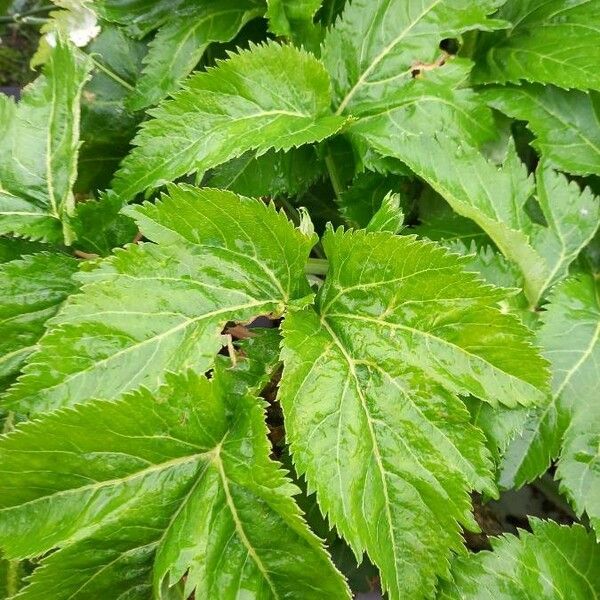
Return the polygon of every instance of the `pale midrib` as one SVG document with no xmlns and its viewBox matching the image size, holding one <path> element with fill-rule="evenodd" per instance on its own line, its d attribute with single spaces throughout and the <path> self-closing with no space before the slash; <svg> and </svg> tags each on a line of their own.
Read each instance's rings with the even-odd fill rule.
<svg viewBox="0 0 600 600">
<path fill-rule="evenodd" d="M 53 184 L 52 161 L 52 126 L 55 116 L 56 92 L 56 77 L 51 77 L 52 83 L 52 96 L 50 104 L 50 113 L 48 123 L 46 142 L 46 158 L 45 156 L 46 170 L 47 188 L 52 210 L 52 215 L 57 218 L 60 218 L 60 216 L 54 192 Z"/>
<path fill-rule="evenodd" d="M 432 334 L 423 330 L 416 329 L 412 327 L 398 323 L 393 323 L 372 317 L 357 314 L 335 313 L 329 313 L 328 317 L 357 320 L 374 323 L 386 328 L 397 329 L 408 331 L 420 337 L 431 339 L 450 347 L 459 352 L 487 365 L 491 369 L 505 377 L 515 381 L 522 385 L 526 385 L 540 393 L 542 392 L 535 385 L 517 377 L 501 369 L 481 356 L 474 354 L 463 348 L 441 337 Z"/>
<path fill-rule="evenodd" d="M 394 40 L 380 52 L 362 74 L 355 84 L 342 100 L 335 114 L 340 115 L 345 109 L 354 95 L 365 82 L 369 76 L 379 64 L 410 31 L 430 12 L 443 0 L 435 0 L 432 4 L 420 13 L 415 20 L 410 23 Z"/>
<path fill-rule="evenodd" d="M 205 136 L 199 140 L 195 139 L 166 160 L 161 160 L 155 168 L 145 173 L 142 180 L 143 184 L 143 189 L 149 185 L 144 182 L 155 180 L 157 174 L 164 168 L 165 164 L 177 164 L 190 150 L 196 146 L 203 145 L 206 141 Z M 317 116 L 299 112 L 274 109 L 267 111 L 262 111 L 230 120 L 224 124 L 228 126 L 236 123 L 273 116 L 288 116 L 298 118 L 312 118 L 316 120 Z M 136 194 L 139 187 L 139 181 L 135 181 L 121 192 L 124 197 L 129 198 L 132 193 Z M 152 137 L 148 140 L 140 138 L 140 142 L 152 144 L 156 142 L 156 138 Z M 128 164 L 124 164 L 124 168 L 131 168 Z M 146 131 L 142 130 L 140 135 L 144 135 Z M 196 164 L 195 171 L 199 168 Z M 137 159 L 135 155 L 130 156 Z M 121 170 L 121 177 L 123 175 Z"/>
<path fill-rule="evenodd" d="M 196 461 L 203 456 L 208 456 L 214 450 L 210 449 L 207 451 L 176 458 L 162 463 L 154 464 L 144 469 L 129 474 L 122 477 L 106 480 L 74 488 L 62 490 L 24 502 L 22 502 L 17 505 L 0 509 L 0 513 L 16 511 L 20 511 L 23 507 L 33 505 L 43 501 L 67 495 L 76 495 L 90 490 L 94 491 L 143 478 L 153 473 L 162 471 Z"/>
<path fill-rule="evenodd" d="M 243 11 L 239 8 L 223 10 L 208 14 L 193 23 L 186 33 L 183 39 L 180 40 L 172 54 L 170 59 L 167 63 L 168 67 L 167 71 L 170 72 L 174 66 L 181 52 L 191 36 L 195 35 L 200 28 L 207 22 L 231 13 L 235 14 L 249 11 Z M 198 49 L 208 46 L 211 41 L 219 41 L 217 40 L 211 40 L 207 35 L 207 39 L 198 46 Z M 143 62 L 148 66 L 152 66 L 153 62 L 150 58 L 149 60 L 147 54 Z M 145 75 L 153 74 L 149 68 L 148 70 L 143 71 Z M 201 55 L 205 52 L 202 50 Z M 162 49 L 161 45 L 158 49 Z"/>
<path fill-rule="evenodd" d="M 229 484 L 220 455 L 222 441 L 215 451 L 215 458 L 214 463 L 216 464 L 223 487 L 226 499 L 227 505 L 229 509 L 237 532 L 244 546 L 263 577 L 269 586 L 275 600 L 282 600 L 274 583 L 270 577 L 269 573 L 255 549 L 250 542 L 246 534 L 242 523 L 240 519 L 230 491 Z"/>
<path fill-rule="evenodd" d="M 146 339 L 131 346 L 129 346 L 103 359 L 94 362 L 88 367 L 80 371 L 77 371 L 64 379 L 51 386 L 43 388 L 38 391 L 46 393 L 53 389 L 60 387 L 86 373 L 94 370 L 100 365 L 113 361 L 114 359 L 146 345 L 169 336 L 178 331 L 187 328 L 192 324 L 209 318 L 230 312 L 279 302 L 278 300 L 268 299 L 226 308 L 210 312 L 191 319 L 186 320 L 174 327 L 155 336 Z"/>
<path fill-rule="evenodd" d="M 152 542 L 141 546 L 137 546 L 119 554 L 118 556 L 100 568 L 80 586 L 69 595 L 65 600 L 71 600 L 81 593 L 81 591 L 87 587 L 98 577 L 115 564 L 116 564 L 126 556 L 137 553 L 142 548 L 148 548 L 156 545 L 156 542 Z"/>
<path fill-rule="evenodd" d="M 360 400 L 361 406 L 366 418 L 375 460 L 379 471 L 384 499 L 386 517 L 395 567 L 400 562 L 397 556 L 395 534 L 390 507 L 391 505 L 387 484 L 386 473 L 384 468 L 377 438 L 373 426 L 372 420 L 360 383 L 355 367 L 354 361 L 327 321 L 324 315 L 321 320 L 321 322 L 335 344 L 340 350 L 348 365 L 349 372 L 354 380 L 357 393 Z M 397 591 L 401 589 L 400 583 L 398 579 L 398 569 L 394 567 L 394 574 Z"/>
<path fill-rule="evenodd" d="M 558 388 L 553 394 L 551 400 L 541 413 L 536 421 L 535 428 L 531 431 L 530 440 L 514 470 L 515 474 L 519 472 L 528 455 L 530 450 L 538 436 L 541 426 L 550 410 L 554 408 L 557 401 L 572 378 L 590 356 L 600 338 L 600 321 L 588 346 L 578 361 L 569 370 Z M 550 460 L 556 457 L 550 456 Z"/>
</svg>

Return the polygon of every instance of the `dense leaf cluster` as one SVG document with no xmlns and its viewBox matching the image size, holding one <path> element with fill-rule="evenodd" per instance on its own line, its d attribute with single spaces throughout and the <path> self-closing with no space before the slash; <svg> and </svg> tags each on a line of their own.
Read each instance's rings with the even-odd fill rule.
<svg viewBox="0 0 600 600">
<path fill-rule="evenodd" d="M 349 599 L 371 576 L 391 600 L 429 598 L 451 599 L 596 598 L 600 590 L 600 178 L 600 4 L 595 0 L 309 0 L 54 0 L 34 62 L 42 71 L 17 102 L 0 95 L 0 597 L 22 600 L 265 599 Z M 528 530 L 492 538 L 491 549 L 476 554 L 465 547 L 465 532 L 479 531 L 472 498 L 492 499 L 550 473 L 578 523 L 563 525 L 531 517 Z"/>
</svg>

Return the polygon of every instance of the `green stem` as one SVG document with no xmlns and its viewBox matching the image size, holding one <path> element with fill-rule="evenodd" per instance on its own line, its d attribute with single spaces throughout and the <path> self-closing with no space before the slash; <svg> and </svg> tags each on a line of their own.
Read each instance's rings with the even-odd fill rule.
<svg viewBox="0 0 600 600">
<path fill-rule="evenodd" d="M 89 56 L 95 66 L 109 77 L 129 91 L 132 92 L 136 89 L 132 85 L 123 79 L 103 64 L 97 60 L 91 54 L 86 55 Z"/>
<path fill-rule="evenodd" d="M 322 276 L 327 274 L 329 267 L 327 259 L 317 258 L 309 258 L 306 265 L 305 270 L 306 274 L 313 275 Z"/>
<path fill-rule="evenodd" d="M 6 587 L 6 591 L 9 599 L 16 595 L 19 590 L 20 576 L 20 562 L 14 560 L 12 561 L 8 561 L 7 574 Z"/>
<path fill-rule="evenodd" d="M 329 151 L 325 157 L 325 163 L 331 182 L 333 188 L 337 199 L 340 202 L 343 191 L 343 186 L 340 181 L 338 172 L 334 161 L 332 156 Z"/>
<path fill-rule="evenodd" d="M 9 433 L 14 427 L 14 419 L 15 413 L 11 411 L 10 410 L 5 418 L 1 433 L 4 434 Z"/>
<path fill-rule="evenodd" d="M 45 5 L 47 6 L 40 7 L 26 11 L 22 13 L 16 13 L 13 15 L 2 17 L 0 17 L 0 23 L 35 23 L 35 21 L 28 18 L 38 14 L 46 13 L 51 10 L 57 8 L 52 5 Z M 42 22 L 46 22 L 48 20 L 43 18 Z"/>
</svg>

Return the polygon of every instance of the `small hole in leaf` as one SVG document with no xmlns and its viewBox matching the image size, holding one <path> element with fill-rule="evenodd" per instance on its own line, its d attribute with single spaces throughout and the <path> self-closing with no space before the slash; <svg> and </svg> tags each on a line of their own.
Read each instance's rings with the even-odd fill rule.
<svg viewBox="0 0 600 600">
<path fill-rule="evenodd" d="M 454 38 L 448 38 L 441 41 L 439 45 L 440 49 L 450 55 L 455 55 L 458 53 L 460 46 L 459 40 Z"/>
</svg>

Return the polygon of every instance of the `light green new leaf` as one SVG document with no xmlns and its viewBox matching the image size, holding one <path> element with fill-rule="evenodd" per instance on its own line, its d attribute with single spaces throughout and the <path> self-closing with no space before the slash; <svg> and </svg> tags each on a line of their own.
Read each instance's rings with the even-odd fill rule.
<svg viewBox="0 0 600 600">
<path fill-rule="evenodd" d="M 473 76 L 476 83 L 527 81 L 556 85 L 564 88 L 591 89 L 600 90 L 600 27 L 600 3 L 594 0 L 508 0 L 495 16 L 511 22 L 512 26 L 505 31 L 481 36 L 479 52 L 480 58 Z"/>
<path fill-rule="evenodd" d="M 473 29 L 491 29 L 504 25 L 499 21 L 488 19 L 487 15 L 501 5 L 503 0 L 484 0 L 477 2 L 466 2 L 462 0 L 354 0 L 345 7 L 342 17 L 328 33 L 323 46 L 323 60 L 332 77 L 334 89 L 334 102 L 339 114 L 349 112 L 355 116 L 374 106 L 384 106 L 402 93 L 405 86 L 411 82 L 413 70 L 434 63 L 443 55 L 438 45 L 443 39 L 457 37 L 463 32 Z"/>
<path fill-rule="evenodd" d="M 404 214 L 401 207 L 399 194 L 388 193 L 384 198 L 380 207 L 370 220 L 366 228 L 367 232 L 387 231 L 396 234 L 402 229 L 404 222 Z"/>
<path fill-rule="evenodd" d="M 63 301 L 71 294 L 75 292 L 78 286 L 72 279 L 72 275 L 77 271 L 77 261 L 69 256 L 57 253 L 44 253 L 35 254 L 0 265 L 0 337 L 0 386 L 15 376 L 26 359 L 33 351 L 44 331 L 46 322 L 55 315 Z"/>
<path fill-rule="evenodd" d="M 24 91 L 21 101 L 16 105 L 6 96 L 0 95 L 0 233 L 9 233 L 59 243 L 72 241 L 70 231 L 63 221 L 64 217 L 72 213 L 74 206 L 72 187 L 76 179 L 79 138 L 79 104 L 82 88 L 88 76 L 90 64 L 78 55 L 71 45 L 58 40 L 42 75 Z"/>
<path fill-rule="evenodd" d="M 396 194 L 400 191 L 403 181 L 402 177 L 390 175 L 386 176 L 371 172 L 365 172 L 358 175 L 347 190 L 343 192 L 337 200 L 340 211 L 350 226 L 360 228 L 366 228 L 382 206 L 384 199 L 390 192 Z"/>
<path fill-rule="evenodd" d="M 600 174 L 600 104 L 596 94 L 573 90 L 563 90 L 556 87 L 531 84 L 518 86 L 494 87 L 483 90 L 482 96 L 491 106 L 516 119 L 528 121 L 528 126 L 537 138 L 531 144 L 542 156 L 547 163 L 554 168 L 579 175 Z"/>
<path fill-rule="evenodd" d="M 264 14 L 264 4 L 258 0 L 206 0 L 197 7 L 197 11 L 182 18 L 171 19 L 160 29 L 149 45 L 148 53 L 144 59 L 145 66 L 138 80 L 134 91 L 126 103 L 129 110 L 140 110 L 155 104 L 176 90 L 181 80 L 192 72 L 211 42 L 223 42 L 231 40 L 248 21 Z"/>
<path fill-rule="evenodd" d="M 563 437 L 574 413 L 585 415 L 585 422 L 571 429 L 571 434 L 580 433 L 582 448 L 587 443 L 583 432 L 596 428 L 596 435 L 600 432 L 599 421 L 593 418 L 595 400 L 600 392 L 600 383 L 598 377 L 598 365 L 600 361 L 600 290 L 598 282 L 590 275 L 581 275 L 576 278 L 566 280 L 555 288 L 546 311 L 542 314 L 543 324 L 537 336 L 544 355 L 550 361 L 552 372 L 552 400 L 547 406 L 531 413 L 525 422 L 522 434 L 511 443 L 504 455 L 499 480 L 501 486 L 505 488 L 519 487 L 543 474 L 560 452 Z M 575 469 L 571 476 L 578 478 L 586 467 L 583 454 L 570 453 L 569 467 Z M 567 487 L 577 500 L 577 506 L 585 506 L 583 495 L 571 479 Z M 561 468 L 562 475 L 569 478 L 567 471 Z"/>
<path fill-rule="evenodd" d="M 261 314 L 281 314 L 287 304 L 311 293 L 303 271 L 314 239 L 299 232 L 284 216 L 262 202 L 240 198 L 229 192 L 172 186 L 169 195 L 157 204 L 132 207 L 129 213 L 137 222 L 145 237 L 157 243 L 134 245 L 101 262 L 98 268 L 82 275 L 84 286 L 81 294 L 70 298 L 41 342 L 39 351 L 32 356 L 19 382 L 8 392 L 5 405 L 21 412 L 37 413 L 74 404 L 100 396 L 111 399 L 143 385 L 154 391 L 163 380 L 166 371 L 176 371 L 190 367 L 202 372 L 210 368 L 222 343 L 221 332 L 227 321 L 246 322 Z"/>
<path fill-rule="evenodd" d="M 234 54 L 215 68 L 194 75 L 185 82 L 184 88 L 151 112 L 154 118 L 144 123 L 134 142 L 136 147 L 124 161 L 115 181 L 115 191 L 126 200 L 148 188 L 154 188 L 187 174 L 205 171 L 251 150 L 265 151 L 269 149 L 284 150 L 325 139 L 340 130 L 345 118 L 333 116 L 330 111 L 330 85 L 328 76 L 320 62 L 314 56 L 293 47 L 269 43 Z"/>
<path fill-rule="evenodd" d="M 336 572 L 319 540 L 309 531 L 292 497 L 299 491 L 271 459 L 263 404 L 255 396 L 267 382 L 278 356 L 278 335 L 269 334 L 252 339 L 234 369 L 228 359 L 220 357 L 211 381 L 193 373 L 173 375 L 155 395 L 144 389 L 117 402 L 96 401 L 74 410 L 64 410 L 23 426 L 0 442 L 0 542 L 8 556 L 31 556 L 60 548 L 44 560 L 19 597 L 23 600 L 51 599 L 126 598 L 133 600 L 172 598 L 171 591 L 185 576 L 186 593 L 179 596 L 231 600 L 239 598 L 341 599 L 349 596 L 342 576 Z M 31 537 L 31 527 L 40 534 Z"/>
<path fill-rule="evenodd" d="M 582 525 L 563 526 L 553 522 L 529 518 L 533 533 L 520 530 L 519 537 L 508 535 L 491 539 L 493 551 L 485 551 L 456 559 L 452 569 L 453 582 L 446 583 L 438 596 L 438 600 L 530 600 L 551 599 L 588 600 L 600 596 L 600 547 Z"/>
<path fill-rule="evenodd" d="M 490 462 L 481 433 L 469 424 L 469 413 L 456 394 L 474 394 L 489 402 L 511 405 L 545 402 L 546 365 L 530 344 L 531 335 L 513 316 L 501 314 L 496 305 L 505 292 L 482 284 L 475 275 L 464 272 L 458 259 L 434 244 L 387 233 L 328 231 L 323 241 L 330 269 L 314 306 L 288 314 L 284 322 L 283 371 L 279 396 L 286 419 L 286 430 L 295 466 L 307 479 L 309 492 L 316 491 L 319 505 L 359 557 L 366 550 L 381 572 L 383 585 L 392 599 L 430 597 L 438 575 L 446 575 L 451 551 L 462 551 L 460 525 L 473 529 L 469 493 L 473 488 L 494 494 L 490 479 Z"/>
</svg>

